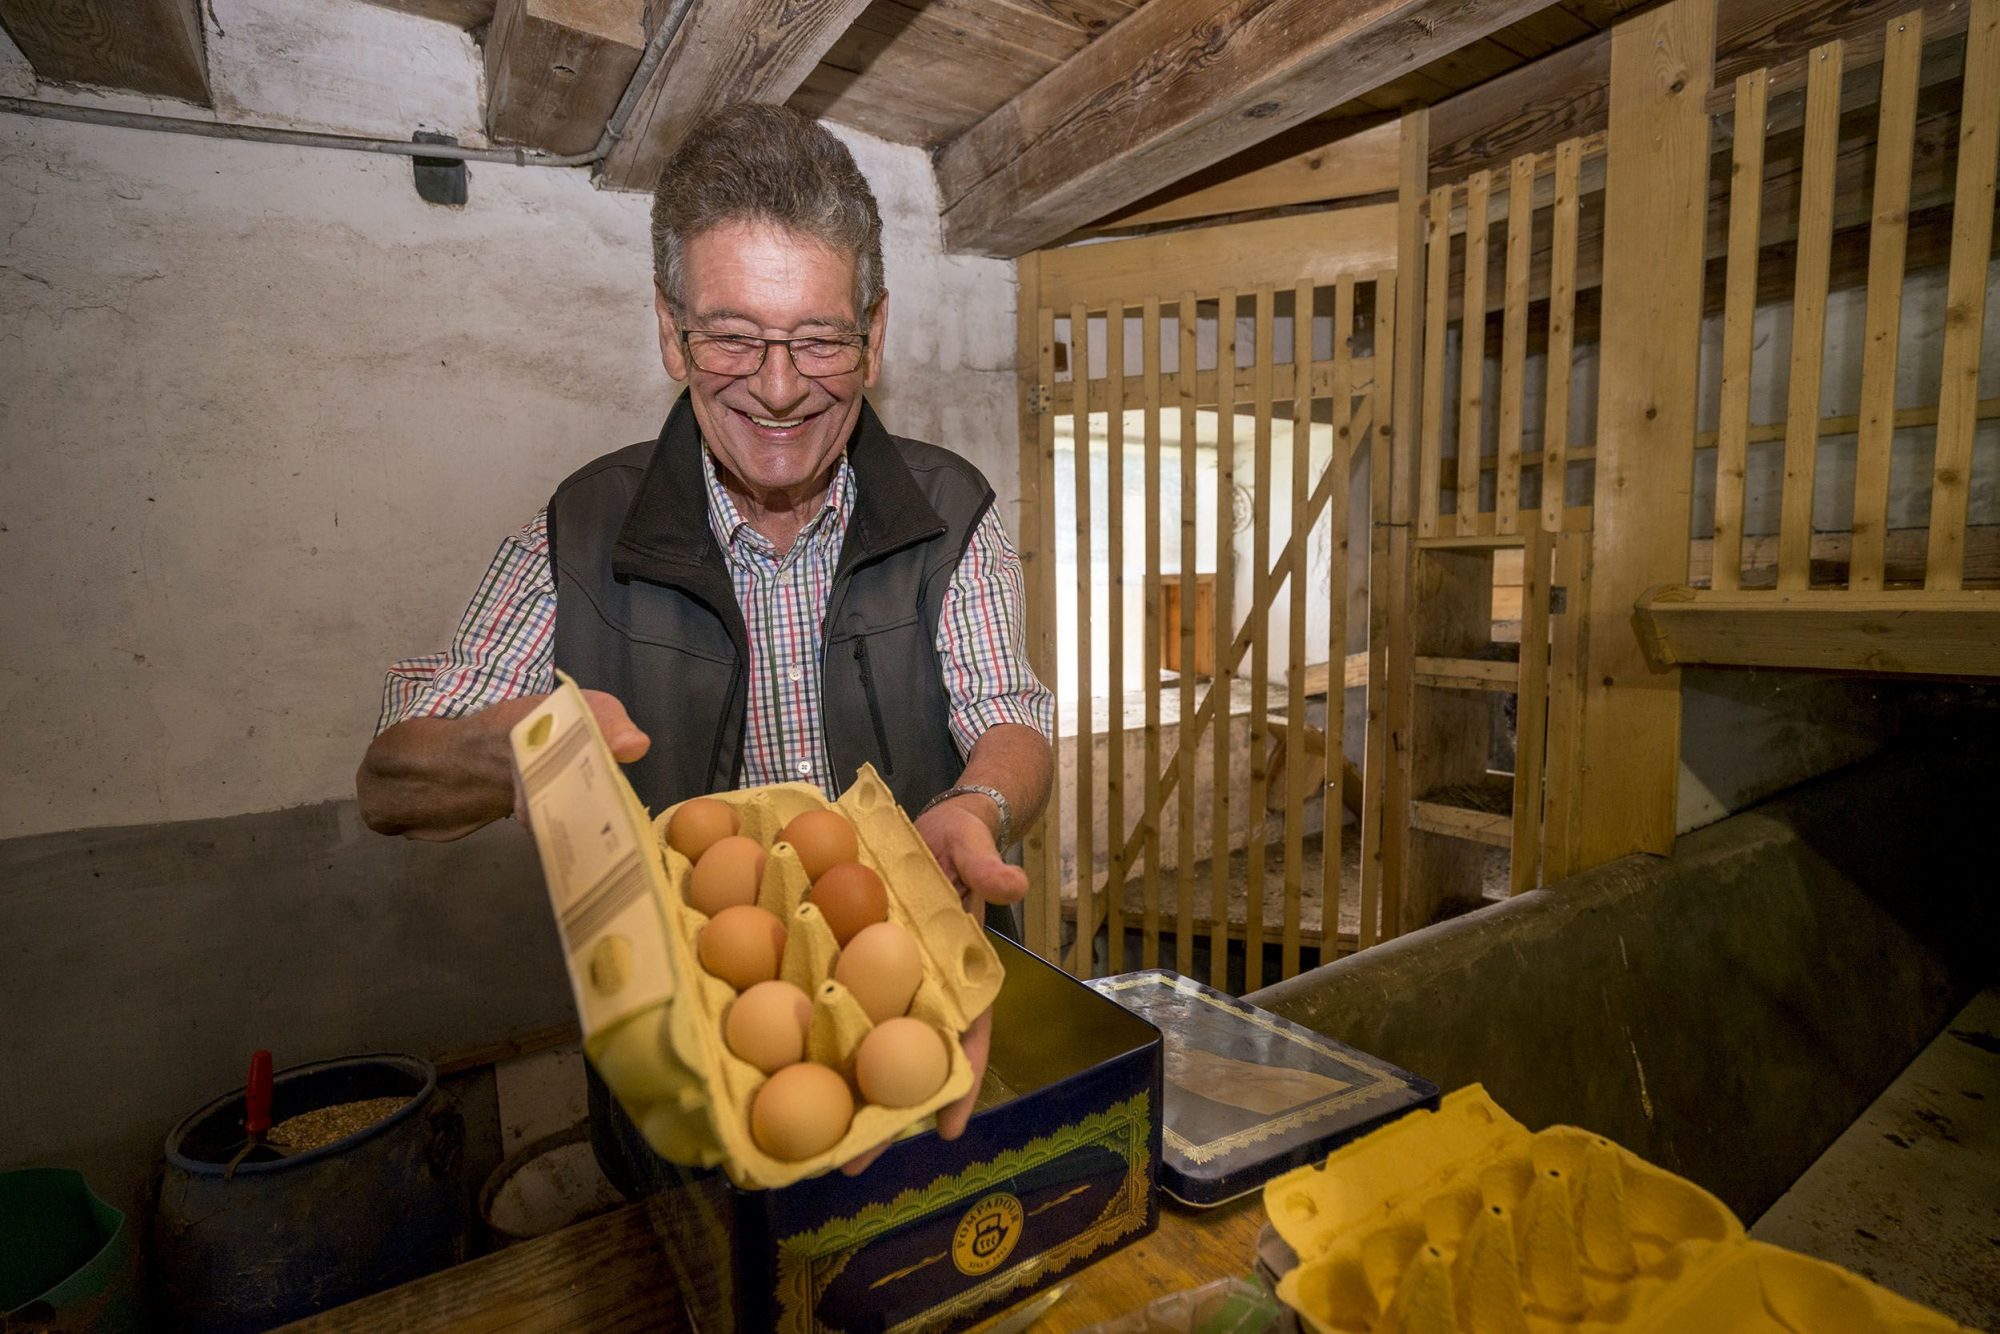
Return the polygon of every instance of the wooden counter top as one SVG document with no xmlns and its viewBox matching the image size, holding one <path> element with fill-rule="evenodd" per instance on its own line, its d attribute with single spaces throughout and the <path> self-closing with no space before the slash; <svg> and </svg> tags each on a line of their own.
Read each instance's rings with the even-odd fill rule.
<svg viewBox="0 0 2000 1334">
<path fill-rule="evenodd" d="M 642 1207 L 635 1205 L 358 1301 L 290 1327 L 294 1331 L 506 1331 L 510 1334 L 538 1334 L 542 1331 L 690 1330 Z M 1252 1270 L 1256 1241 L 1265 1219 L 1259 1192 L 1229 1204 L 1200 1212 L 1165 1202 L 1156 1232 L 1069 1276 L 1067 1295 L 1033 1327 L 1038 1331 L 1072 1331 L 1127 1313 L 1163 1295 Z"/>
</svg>

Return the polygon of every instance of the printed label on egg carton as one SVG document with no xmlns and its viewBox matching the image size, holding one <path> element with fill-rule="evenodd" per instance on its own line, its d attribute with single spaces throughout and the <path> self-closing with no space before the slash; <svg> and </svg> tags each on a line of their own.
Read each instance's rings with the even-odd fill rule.
<svg viewBox="0 0 2000 1334">
<path fill-rule="evenodd" d="M 557 692 L 514 730 L 516 755 L 566 951 L 589 1056 L 654 1150 L 673 1162 L 723 1167 L 739 1186 L 773 1188 L 818 1174 L 880 1143 L 921 1129 L 934 1113 L 972 1090 L 972 1071 L 958 1036 L 997 996 L 1004 973 L 995 952 L 880 777 L 867 765 L 833 804 L 811 785 L 789 784 L 712 794 L 737 812 L 741 832 L 769 850 L 755 901 L 788 928 L 778 977 L 798 986 L 813 1003 L 805 1056 L 853 1080 L 853 1054 L 874 1026 L 847 988 L 832 978 L 841 950 L 810 896 L 809 880 L 796 852 L 778 838 L 793 818 L 809 810 L 835 809 L 854 826 L 861 863 L 879 875 L 888 893 L 888 918 L 908 931 L 921 957 L 922 976 L 906 1014 L 938 1030 L 949 1056 L 948 1076 L 935 1094 L 910 1107 L 890 1108 L 857 1101 L 852 1123 L 832 1149 L 798 1161 L 781 1161 L 760 1149 L 749 1128 L 752 1099 L 768 1076 L 727 1049 L 722 1020 L 737 991 L 699 963 L 699 939 L 708 919 L 687 901 L 691 863 L 664 838 L 676 806 L 650 822 L 605 746 L 581 694 L 565 676 Z"/>
<path fill-rule="evenodd" d="M 1531 1133 L 1475 1085 L 1448 1095 L 1437 1112 L 1418 1111 L 1335 1151 L 1324 1164 L 1299 1168 L 1267 1182 L 1263 1196 L 1272 1224 L 1300 1258 L 1277 1289 L 1305 1328 L 1325 1334 L 1414 1334 L 1418 1331 L 1616 1329 L 1638 1331 L 1749 1327 L 1814 1331 L 1833 1327 L 1812 1315 L 1831 1294 L 1851 1330 L 1948 1330 L 1956 1327 L 1843 1271 L 1747 1241 L 1741 1222 L 1714 1195 L 1591 1132 L 1566 1125 Z"/>
</svg>

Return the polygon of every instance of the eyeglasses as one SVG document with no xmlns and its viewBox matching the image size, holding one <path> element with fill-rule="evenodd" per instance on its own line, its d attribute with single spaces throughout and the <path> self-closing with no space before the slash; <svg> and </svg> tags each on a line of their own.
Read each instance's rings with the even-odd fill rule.
<svg viewBox="0 0 2000 1334">
<path fill-rule="evenodd" d="M 788 338 L 772 338 L 705 331 L 684 331 L 681 336 L 688 355 L 698 368 L 708 373 L 738 377 L 753 375 L 762 368 L 772 345 L 785 347 L 798 374 L 811 378 L 824 378 L 851 373 L 861 366 L 867 342 L 866 334 Z"/>
</svg>

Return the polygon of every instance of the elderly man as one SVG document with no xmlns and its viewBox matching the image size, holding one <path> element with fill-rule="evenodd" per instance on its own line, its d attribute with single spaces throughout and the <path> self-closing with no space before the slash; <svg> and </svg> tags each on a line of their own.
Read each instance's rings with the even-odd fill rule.
<svg viewBox="0 0 2000 1334">
<path fill-rule="evenodd" d="M 1050 781 L 1053 701 L 1024 659 L 1019 560 L 992 510 L 993 492 L 973 466 L 945 449 L 888 435 L 863 396 L 880 375 L 886 314 L 878 209 L 847 149 L 812 120 L 781 107 L 737 106 L 700 123 L 661 173 L 653 206 L 655 301 L 664 369 L 687 386 L 658 437 L 590 462 L 558 486 L 546 509 L 503 544 L 445 653 L 391 667 L 380 727 L 356 778 L 363 815 L 375 830 L 429 839 L 454 839 L 510 812 L 513 796 L 507 732 L 552 686 L 555 667 L 576 677 L 641 799 L 656 809 L 708 791 L 801 780 L 838 794 L 863 762 L 874 763 L 970 906 L 1016 903 L 1027 878 L 1000 855 L 1043 805 Z M 630 1133 L 598 1147 L 615 1182 L 631 1191 Z M 939 1116 L 946 1138 L 963 1132 L 971 1099 Z M 975 1065 L 984 1067 L 988 1019 L 966 1035 Z"/>
</svg>

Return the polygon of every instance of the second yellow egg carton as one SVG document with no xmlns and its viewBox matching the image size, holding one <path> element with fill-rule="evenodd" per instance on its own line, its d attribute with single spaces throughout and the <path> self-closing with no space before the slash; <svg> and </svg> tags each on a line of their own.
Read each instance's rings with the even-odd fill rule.
<svg viewBox="0 0 2000 1334">
<path fill-rule="evenodd" d="M 1449 1330 L 1517 1334 L 1708 1329 L 1856 1334 L 1957 1330 L 1951 1321 L 1831 1265 L 1748 1240 L 1734 1213 L 1707 1191 L 1584 1129 L 1560 1126 L 1532 1134 L 1475 1085 L 1446 1096 L 1437 1112 L 1416 1112 L 1335 1151 L 1324 1164 L 1297 1169 L 1266 1183 L 1264 1197 L 1272 1224 L 1301 1260 L 1280 1282 L 1279 1295 L 1317 1334 L 1444 1334 Z"/>
<path fill-rule="evenodd" d="M 945 1083 L 930 1099 L 910 1108 L 889 1108 L 859 1102 L 847 1134 L 825 1153 L 795 1163 L 774 1158 L 754 1143 L 749 1106 L 766 1075 L 726 1048 L 722 1018 L 737 992 L 699 966 L 696 940 L 708 919 L 686 901 L 691 862 L 664 840 L 672 807 L 650 818 L 612 759 L 588 709 L 567 678 L 545 708 L 552 725 L 538 728 L 539 710 L 515 728 L 515 745 L 585 1027 L 584 1050 L 655 1153 L 685 1166 L 719 1166 L 742 1188 L 776 1188 L 820 1174 L 877 1144 L 922 1129 L 933 1115 L 973 1089 L 973 1073 L 959 1036 L 996 998 L 1004 976 L 998 956 L 881 778 L 867 765 L 835 803 L 810 784 L 785 784 L 711 794 L 737 811 L 742 832 L 769 849 L 756 903 L 780 918 L 788 934 L 779 977 L 801 987 L 814 1004 L 805 1055 L 851 1078 L 854 1051 L 873 1026 L 851 993 L 831 977 L 840 948 L 809 894 L 809 880 L 795 852 L 778 834 L 799 813 L 831 807 L 855 827 L 860 861 L 879 874 L 888 892 L 889 919 L 908 930 L 921 956 L 924 974 L 908 1012 L 945 1036 L 951 1062 Z M 598 767 L 592 804 L 603 804 L 604 837 L 628 830 L 640 849 L 635 870 L 649 879 L 651 911 L 623 910 L 610 925 L 589 916 L 590 887 L 568 893 L 558 885 L 575 846 L 598 832 L 583 812 L 567 812 L 558 800 L 536 806 L 538 758 Z M 577 833 L 557 835 L 543 824 L 566 815 Z"/>
</svg>

